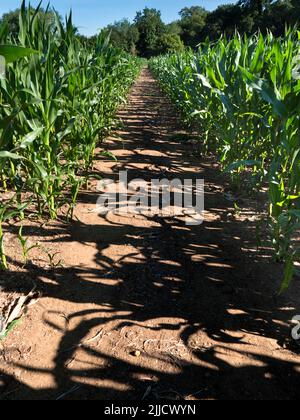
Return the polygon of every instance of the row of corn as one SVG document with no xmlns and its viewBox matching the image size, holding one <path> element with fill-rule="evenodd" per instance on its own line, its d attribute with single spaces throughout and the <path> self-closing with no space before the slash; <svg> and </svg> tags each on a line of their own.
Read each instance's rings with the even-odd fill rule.
<svg viewBox="0 0 300 420">
<path fill-rule="evenodd" d="M 96 46 L 92 49 L 81 43 L 72 22 L 72 14 L 67 18 L 64 25 L 56 13 L 52 13 L 53 18 L 49 20 L 49 12 L 41 13 L 39 7 L 35 10 L 26 7 L 23 1 L 19 19 L 20 30 L 17 38 L 13 38 L 5 24 L 0 27 L 0 47 L 1 63 L 5 62 L 5 73 L 2 68 L 0 79 L 0 186 L 1 190 L 0 211 L 0 264 L 3 269 L 7 267 L 4 249 L 2 228 L 3 222 L 15 217 L 23 217 L 27 207 L 34 208 L 38 215 L 48 214 L 52 218 L 56 218 L 60 207 L 67 205 L 70 216 L 75 205 L 80 188 L 89 176 L 97 146 L 114 126 L 117 108 L 125 99 L 129 89 L 140 69 L 140 61 L 109 45 L 108 40 L 99 37 Z"/>
<path fill-rule="evenodd" d="M 250 190 L 268 188 L 269 211 L 268 222 L 270 236 L 277 260 L 285 263 L 285 274 L 281 291 L 286 290 L 294 276 L 298 274 L 296 261 L 299 261 L 300 251 L 298 243 L 300 222 L 300 32 L 294 29 L 288 29 L 284 37 L 276 38 L 270 33 L 266 36 L 258 35 L 250 37 L 236 35 L 233 39 L 227 40 L 223 38 L 213 44 L 208 41 L 200 45 L 197 53 L 189 51 L 182 54 L 156 58 L 151 63 L 152 69 L 162 86 L 179 109 L 184 120 L 193 130 L 198 130 L 203 148 L 217 154 L 224 169 L 230 174 L 234 183 L 248 181 Z"/>
</svg>

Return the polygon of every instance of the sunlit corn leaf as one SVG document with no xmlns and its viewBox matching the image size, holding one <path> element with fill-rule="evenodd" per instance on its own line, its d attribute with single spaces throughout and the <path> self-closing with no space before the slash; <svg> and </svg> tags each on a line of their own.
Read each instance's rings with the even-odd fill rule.
<svg viewBox="0 0 300 420">
<path fill-rule="evenodd" d="M 20 59 L 37 53 L 38 52 L 30 48 L 20 47 L 22 46 L 8 45 L 0 45 L 0 56 L 4 57 L 6 62 L 7 63 L 11 63 L 16 61 Z"/>
</svg>

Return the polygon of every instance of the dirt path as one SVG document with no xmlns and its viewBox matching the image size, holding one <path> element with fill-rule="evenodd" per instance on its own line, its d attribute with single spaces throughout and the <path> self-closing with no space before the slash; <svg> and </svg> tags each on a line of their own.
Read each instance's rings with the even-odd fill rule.
<svg viewBox="0 0 300 420">
<path fill-rule="evenodd" d="M 29 227 L 23 231 L 34 238 L 39 237 L 54 251 L 59 251 L 65 267 L 47 270 L 37 267 L 25 273 L 15 269 L 9 281 L 1 280 L 2 288 L 12 293 L 17 284 L 21 291 L 30 291 L 34 282 L 42 296 L 38 303 L 30 308 L 23 322 L 0 346 L 0 399 L 142 399 L 145 394 L 150 398 L 223 399 L 300 398 L 300 356 L 284 347 L 290 344 L 290 319 L 299 312 L 300 285 L 295 282 L 288 296 L 278 299 L 274 298 L 281 276 L 281 268 L 270 261 L 267 252 L 255 252 L 255 212 L 250 202 L 245 204 L 240 215 L 234 216 L 232 206 L 224 194 L 225 181 L 212 159 L 193 157 L 191 144 L 179 129 L 175 112 L 159 90 L 147 69 L 134 86 L 127 109 L 119 113 L 125 125 L 118 134 L 120 139 L 108 139 L 108 149 L 116 153 L 118 163 L 100 158 L 94 169 L 107 177 L 115 177 L 120 170 L 128 170 L 129 178 L 206 178 L 206 220 L 202 226 L 186 226 L 182 218 L 100 216 L 92 212 L 98 196 L 93 186 L 81 198 L 76 210 L 77 221 L 70 226 L 60 222 L 35 230 Z"/>
</svg>

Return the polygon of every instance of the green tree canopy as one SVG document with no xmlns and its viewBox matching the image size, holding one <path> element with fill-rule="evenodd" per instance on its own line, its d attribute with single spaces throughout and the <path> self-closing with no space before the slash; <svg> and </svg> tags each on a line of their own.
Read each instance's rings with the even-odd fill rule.
<svg viewBox="0 0 300 420">
<path fill-rule="evenodd" d="M 106 27 L 103 32 L 110 34 L 110 38 L 113 45 L 121 48 L 129 53 L 136 54 L 136 45 L 139 39 L 139 33 L 138 28 L 127 19 L 123 19 L 123 20 L 116 22 L 113 24 Z"/>
<path fill-rule="evenodd" d="M 212 39 L 217 39 L 223 34 L 230 36 L 234 34 L 236 30 L 240 30 L 242 28 L 242 32 L 251 32 L 253 24 L 253 20 L 247 15 L 243 15 L 241 9 L 237 4 L 233 4 L 226 5 L 220 6 L 214 11 L 209 14 L 206 21 L 206 25 L 205 29 L 206 35 Z"/>
<path fill-rule="evenodd" d="M 179 35 L 174 33 L 166 33 L 161 36 L 161 37 L 159 41 L 160 47 L 160 54 L 175 53 L 184 51 L 185 46 Z"/>
<path fill-rule="evenodd" d="M 8 26 L 8 29 L 11 35 L 12 34 L 13 36 L 17 36 L 19 32 L 19 15 L 20 9 L 16 9 L 16 10 L 9 12 L 3 15 L 0 21 L 0 24 L 4 24 L 5 22 Z"/>
<path fill-rule="evenodd" d="M 146 8 L 142 11 L 138 12 L 135 18 L 135 25 L 139 32 L 139 39 L 137 43 L 137 49 L 140 55 L 147 58 L 158 54 L 160 49 L 159 42 L 162 36 L 166 31 L 166 27 L 162 20 L 161 16 L 161 12 L 155 9 Z"/>
<path fill-rule="evenodd" d="M 242 34 L 252 34 L 258 31 L 265 33 L 270 29 L 276 36 L 280 36 L 284 33 L 286 25 L 300 25 L 300 0 L 236 0 L 235 3 L 219 6 L 216 10 L 209 12 L 201 6 L 185 7 L 179 13 L 179 19 L 167 24 L 162 21 L 161 12 L 153 8 L 146 8 L 142 11 L 137 12 L 134 22 L 124 19 L 107 26 L 102 32 L 105 36 L 109 35 L 112 44 L 121 48 L 127 52 L 147 58 L 167 52 L 174 51 L 181 51 L 184 46 L 196 49 L 198 44 L 208 38 L 215 40 L 224 34 L 230 38 L 237 30 Z M 0 23 L 7 23 L 9 33 L 17 39 L 19 28 L 19 10 L 14 10 L 2 16 Z M 54 19 L 53 10 L 40 9 L 39 16 L 48 20 L 50 28 Z M 90 38 L 77 34 L 89 47 L 96 44 L 96 37 Z M 1 32 L 7 34 L 7 27 Z"/>
<path fill-rule="evenodd" d="M 285 1 L 277 1 L 271 4 L 269 8 L 265 9 L 260 25 L 262 32 L 266 32 L 266 30 L 271 30 L 277 37 L 284 33 L 286 25 L 294 26 L 300 19 L 300 7 L 298 9 L 294 7 L 292 1 L 287 0 Z M 300 2 L 299 1 L 298 6 L 300 6 Z"/>
<path fill-rule="evenodd" d="M 260 15 L 262 15 L 265 8 L 269 7 L 273 0 L 240 0 L 239 3 L 240 6 L 247 8 L 252 11 L 255 12 L 256 12 Z"/>
<path fill-rule="evenodd" d="M 180 21 L 175 21 L 166 25 L 166 29 L 167 33 L 171 34 L 175 34 L 180 35 L 182 34 L 182 29 L 180 23 Z"/>
<path fill-rule="evenodd" d="M 181 18 L 179 22 L 181 29 L 181 36 L 183 41 L 185 45 L 189 46 L 194 47 L 201 41 L 201 37 L 206 24 L 206 20 L 209 13 L 202 7 L 198 6 L 192 7 L 187 7 L 181 10 L 179 14 Z"/>
<path fill-rule="evenodd" d="M 14 37 L 18 37 L 20 27 L 19 22 L 19 16 L 20 10 L 19 8 L 17 9 L 9 12 L 3 15 L 1 19 L 0 20 L 0 25 L 6 23 L 8 26 L 8 30 L 10 34 Z M 41 7 L 38 13 L 38 14 L 41 18 L 46 19 L 48 23 L 50 28 L 54 25 L 55 19 L 53 10 L 46 10 L 42 8 Z M 31 7 L 30 8 L 33 14 L 35 13 L 35 9 Z"/>
</svg>

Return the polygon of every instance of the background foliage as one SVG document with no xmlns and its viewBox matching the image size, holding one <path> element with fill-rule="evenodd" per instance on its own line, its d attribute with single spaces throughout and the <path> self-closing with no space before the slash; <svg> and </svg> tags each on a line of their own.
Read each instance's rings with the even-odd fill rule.
<svg viewBox="0 0 300 420">
<path fill-rule="evenodd" d="M 139 55 L 146 58 L 174 51 L 181 51 L 184 46 L 195 48 L 207 38 L 214 41 L 224 34 L 231 38 L 237 30 L 240 34 L 252 35 L 259 30 L 265 35 L 269 29 L 275 36 L 283 36 L 286 25 L 294 27 L 300 20 L 300 0 L 241 0 L 236 3 L 220 6 L 215 10 L 210 12 L 199 6 L 186 7 L 179 11 L 179 17 L 177 21 L 166 24 L 162 21 L 160 10 L 148 8 L 138 12 L 133 23 L 126 19 L 113 23 L 102 30 L 105 35 L 111 34 L 111 40 L 114 45 L 123 49 L 127 52 Z M 11 34 L 16 35 L 19 29 L 18 10 L 5 14 L 2 18 L 2 22 L 8 23 Z M 81 40 L 90 45 L 94 45 L 97 37 L 86 38 L 82 36 Z M 53 20 L 53 12 L 47 11 L 47 19 Z M 46 12 L 41 9 L 38 13 L 42 14 Z"/>
</svg>

